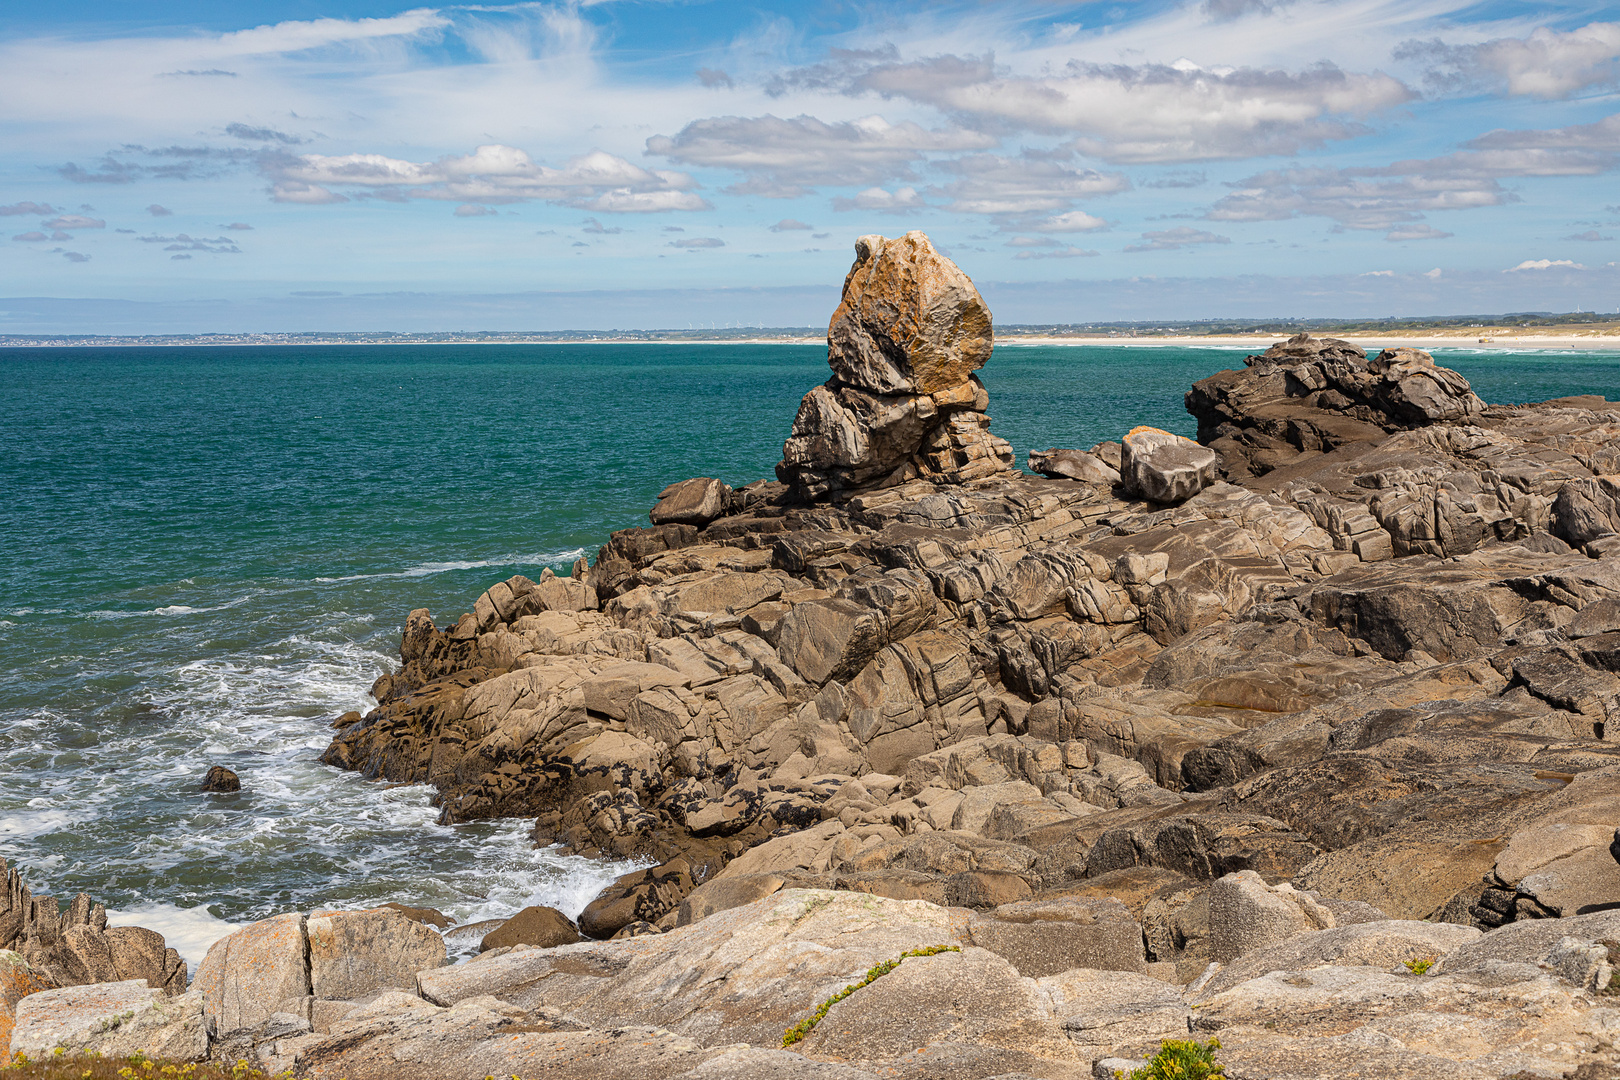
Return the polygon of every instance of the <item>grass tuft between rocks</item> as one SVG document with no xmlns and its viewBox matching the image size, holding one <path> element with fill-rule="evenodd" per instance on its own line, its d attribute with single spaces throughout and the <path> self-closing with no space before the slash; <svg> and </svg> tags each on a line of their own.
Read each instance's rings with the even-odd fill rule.
<svg viewBox="0 0 1620 1080">
<path fill-rule="evenodd" d="M 1224 1066 L 1215 1063 L 1214 1052 L 1220 1048 L 1219 1040 L 1213 1038 L 1205 1045 L 1193 1040 L 1163 1040 L 1159 1051 L 1144 1068 L 1132 1070 L 1128 1080 L 1209 1080 L 1225 1077 Z M 1124 1072 L 1115 1071 L 1117 1080 L 1126 1080 Z"/>
<path fill-rule="evenodd" d="M 32 1059 L 25 1054 L 18 1054 L 9 1065 L 3 1068 L 8 1080 L 153 1080 L 297 1080 L 291 1072 L 271 1075 L 242 1061 L 233 1066 L 149 1058 L 139 1054 L 124 1058 L 110 1058 L 95 1054 L 67 1053 L 59 1049 L 52 1054 Z"/>
<path fill-rule="evenodd" d="M 895 969 L 905 958 L 931 956 L 947 952 L 960 952 L 960 946 L 932 946 L 904 952 L 896 959 L 883 961 L 869 970 L 860 982 L 849 985 L 820 1004 L 813 1015 L 784 1031 L 782 1046 L 786 1048 L 802 1040 L 814 1029 L 825 1016 L 832 1006 L 848 997 L 856 991 Z"/>
</svg>

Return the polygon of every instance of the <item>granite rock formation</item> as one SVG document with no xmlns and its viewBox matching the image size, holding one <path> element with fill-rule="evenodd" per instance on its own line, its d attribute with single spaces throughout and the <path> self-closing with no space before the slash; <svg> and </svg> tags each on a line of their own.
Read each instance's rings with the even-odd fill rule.
<svg viewBox="0 0 1620 1080">
<path fill-rule="evenodd" d="M 836 492 L 873 486 L 890 486 L 919 478 L 957 485 L 1012 469 L 1011 446 L 989 433 L 988 396 L 974 373 L 991 357 L 991 314 L 973 285 L 954 263 L 937 253 L 923 232 L 912 232 L 894 240 L 871 234 L 856 241 L 856 261 L 845 280 L 842 300 L 828 327 L 828 359 L 833 377 L 803 398 L 777 469 L 778 478 L 804 499 L 823 499 Z"/>
<path fill-rule="evenodd" d="M 1454 924 L 1382 919 L 1338 924 L 1312 899 L 1233 874 L 1242 903 L 1212 907 L 1213 933 L 1248 947 L 1184 985 L 1144 969 L 1140 928 L 1116 899 L 1009 903 L 981 912 L 841 890 L 792 889 L 732 907 L 675 930 L 618 941 L 497 949 L 462 965 L 423 967 L 406 988 L 378 990 L 337 1010 L 273 1014 L 234 1038 L 220 1039 L 203 1019 L 202 994 L 162 1000 L 132 982 L 50 991 L 22 999 L 12 1047 L 36 1055 L 58 1045 L 110 1055 L 138 1051 L 249 1062 L 276 1075 L 356 1080 L 426 1077 L 463 1080 L 512 1075 L 677 1080 L 939 1080 L 1020 1077 L 1078 1080 L 1140 1066 L 1166 1038 L 1220 1038 L 1219 1060 L 1232 1080 L 1278 1077 L 1603 1078 L 1612 1075 L 1620 1015 L 1607 988 L 1615 977 L 1620 911 L 1516 924 L 1487 933 Z M 798 1042 L 783 1039 L 828 999 L 886 966 L 886 972 L 847 993 Z M 1292 932 L 1255 912 L 1276 905 L 1293 914 L 1316 912 Z"/>
<path fill-rule="evenodd" d="M 1201 439 L 1107 442 L 1072 460 L 1090 479 L 1069 478 L 1048 451 L 1044 478 L 997 469 L 956 483 L 938 472 L 794 472 L 727 491 L 719 517 L 622 530 L 570 577 L 501 582 L 449 626 L 412 612 L 397 674 L 379 680 L 377 709 L 343 721 L 325 760 L 381 778 L 434 784 L 445 821 L 532 816 L 535 839 L 584 854 L 641 855 L 659 864 L 619 880 L 580 919 L 586 936 L 655 941 L 797 888 L 973 910 L 987 941 L 1022 940 L 1023 957 L 1089 954 L 1087 963 L 1189 987 L 1175 1003 L 1147 994 L 1114 1017 L 1064 1029 L 1098 1051 L 1128 1049 L 1132 1008 L 1182 1024 L 1209 963 L 1328 933 L 1377 958 L 1418 939 L 1358 928 L 1428 919 L 1467 933 L 1597 917 L 1620 902 L 1620 864 L 1611 850 L 1620 797 L 1620 407 L 1593 396 L 1526 405 L 1487 405 L 1425 354 L 1300 337 L 1196 384 L 1186 398 Z M 918 370 L 852 350 L 865 366 L 836 362 L 827 395 L 862 377 L 918 407 Z M 1599 941 L 1554 938 L 1527 962 L 1594 973 Z M 1321 995 L 1396 993 L 1384 976 L 1333 973 Z M 1234 1025 L 1284 1025 L 1262 994 L 1229 1001 Z M 879 250 L 866 242 L 844 306 L 859 312 Z M 923 370 L 968 379 L 975 354 L 971 332 L 956 355 Z M 1141 931 L 1141 954 L 1120 953 L 1119 912 Z M 1435 991 L 1450 1011 L 1475 991 L 1454 980 Z M 1153 462 L 1162 490 L 1124 479 Z M 842 309 L 833 324 L 872 328 Z"/>
</svg>

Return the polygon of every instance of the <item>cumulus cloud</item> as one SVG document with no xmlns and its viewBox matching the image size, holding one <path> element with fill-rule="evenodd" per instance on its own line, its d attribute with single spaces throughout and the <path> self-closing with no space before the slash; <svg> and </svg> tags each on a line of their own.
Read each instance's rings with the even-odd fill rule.
<svg viewBox="0 0 1620 1080">
<path fill-rule="evenodd" d="M 1292 0 L 1226 0 L 1205 0 L 1202 6 L 1202 11 L 1211 18 L 1221 21 L 1229 21 L 1249 15 L 1272 15 L 1277 9 L 1287 6 Z"/>
<path fill-rule="evenodd" d="M 1107 228 L 1109 223 L 1104 219 L 1080 210 L 1074 210 L 1041 219 L 1019 223 L 1016 227 L 1019 231 L 1051 233 L 1086 232 Z"/>
<path fill-rule="evenodd" d="M 1065 209 L 1078 199 L 1112 194 L 1128 189 L 1131 183 L 1121 174 L 1073 167 L 1042 157 L 1010 157 L 986 154 L 976 154 L 940 163 L 941 169 L 957 175 L 957 180 L 942 187 L 939 191 L 951 199 L 949 208 L 958 212 L 996 215 L 1033 214 Z"/>
<path fill-rule="evenodd" d="M 833 210 L 844 212 L 853 211 L 871 211 L 891 213 L 905 213 L 925 207 L 927 203 L 913 187 L 901 187 L 892 192 L 882 188 L 874 187 L 859 192 L 852 198 L 837 197 L 833 199 Z"/>
<path fill-rule="evenodd" d="M 954 116 L 961 126 L 1005 133 L 1020 131 L 1075 135 L 1074 147 L 1082 152 L 1114 163 L 1164 163 L 1283 154 L 1366 133 L 1362 119 L 1413 99 L 1413 91 L 1387 74 L 1347 72 L 1325 62 L 1300 72 L 1249 69 L 1204 69 L 1189 61 L 1133 66 L 1070 62 L 1061 72 L 1033 77 L 999 71 L 992 57 L 944 55 L 906 63 L 885 54 L 860 58 L 848 53 L 834 62 L 785 74 L 778 85 L 824 87 L 850 94 L 874 93 L 927 104 Z"/>
<path fill-rule="evenodd" d="M 332 191 L 327 188 L 298 181 L 283 180 L 273 184 L 270 190 L 271 198 L 273 202 L 309 205 L 321 205 L 350 202 L 348 197 Z"/>
<path fill-rule="evenodd" d="M 25 201 L 0 207 L 0 217 L 7 216 L 47 216 L 59 213 L 52 205 Z"/>
<path fill-rule="evenodd" d="M 43 227 L 58 230 L 93 229 L 104 229 L 107 223 L 103 220 L 81 215 L 69 215 L 65 214 L 44 222 Z"/>
<path fill-rule="evenodd" d="M 643 169 L 621 158 L 598 150 L 573 158 L 560 169 L 538 164 L 520 149 L 493 143 L 464 156 L 449 156 L 425 163 L 359 153 L 334 156 L 311 154 L 281 158 L 266 167 L 276 180 L 272 198 L 279 202 L 343 202 L 332 187 L 367 188 L 369 197 L 439 199 L 490 206 L 538 199 L 598 212 L 649 212 L 706 209 L 709 204 L 688 189 L 696 185 L 685 173 Z"/>
<path fill-rule="evenodd" d="M 1128 252 L 1145 252 L 1183 249 L 1188 247 L 1213 244 L 1231 244 L 1230 238 L 1190 227 L 1184 226 L 1167 230 L 1141 233 L 1141 243 L 1130 245 L 1122 250 Z"/>
<path fill-rule="evenodd" d="M 1545 100 L 1563 99 L 1590 88 L 1611 86 L 1620 81 L 1620 22 L 1595 22 L 1575 30 L 1564 32 L 1541 27 L 1525 38 L 1498 38 L 1475 44 L 1449 45 L 1439 39 L 1403 42 L 1394 53 L 1397 59 L 1414 60 L 1432 65 L 1424 80 L 1439 91 L 1454 91 L 1483 89 L 1514 96 L 1529 96 Z"/>
<path fill-rule="evenodd" d="M 1516 199 L 1495 178 L 1415 174 L 1391 177 L 1389 169 L 1314 169 L 1269 170 L 1234 183 L 1234 190 L 1216 202 L 1205 217 L 1218 221 L 1252 221 L 1281 220 L 1298 216 L 1325 216 L 1347 229 L 1387 230 L 1420 220 L 1426 211 L 1465 209 L 1499 205 Z"/>
<path fill-rule="evenodd" d="M 267 142 L 294 145 L 305 142 L 303 138 L 287 134 L 273 128 L 251 126 L 240 123 L 231 123 L 225 127 L 225 134 L 246 141 Z"/>
<path fill-rule="evenodd" d="M 958 129 L 928 130 L 914 123 L 890 124 L 880 116 L 830 123 L 805 115 L 786 119 L 767 114 L 759 117 L 724 116 L 693 121 L 672 137 L 659 135 L 646 140 L 647 152 L 684 164 L 737 170 L 750 179 L 737 192 L 768 197 L 797 198 L 816 185 L 848 186 L 917 178 L 912 166 L 930 155 L 986 149 L 1000 141 L 983 133 Z"/>
<path fill-rule="evenodd" d="M 1399 241 L 1441 239 L 1451 238 L 1454 234 L 1437 229 L 1425 223 L 1421 222 L 1398 226 L 1389 230 L 1384 237 L 1389 241 Z"/>
<path fill-rule="evenodd" d="M 1442 270 L 1438 266 L 1424 273 L 1420 276 L 1422 276 L 1431 280 L 1438 280 L 1442 275 Z"/>
<path fill-rule="evenodd" d="M 242 254 L 234 240 L 226 237 L 210 238 L 198 238 L 182 233 L 175 236 L 143 236 L 138 238 L 142 243 L 163 244 L 165 251 L 200 251 L 217 254 Z"/>
<path fill-rule="evenodd" d="M 1052 250 L 1042 250 L 1038 251 L 1030 250 L 1022 251 L 1014 256 L 1015 260 L 1054 259 L 1060 259 L 1082 257 L 1096 257 L 1101 253 L 1094 250 L 1086 250 L 1071 246 L 1065 246 Z"/>
<path fill-rule="evenodd" d="M 708 237 L 694 237 L 669 242 L 667 246 L 683 249 L 694 250 L 719 248 L 726 246 L 724 241 L 718 238 Z"/>
<path fill-rule="evenodd" d="M 1584 265 L 1568 260 L 1551 260 L 1543 258 L 1538 260 L 1526 260 L 1502 273 L 1510 273 L 1537 270 L 1546 270 L 1554 268 L 1562 268 L 1582 270 L 1587 269 Z"/>
<path fill-rule="evenodd" d="M 814 226 L 790 218 L 781 220 L 769 227 L 771 232 L 806 231 L 812 230 Z"/>
</svg>

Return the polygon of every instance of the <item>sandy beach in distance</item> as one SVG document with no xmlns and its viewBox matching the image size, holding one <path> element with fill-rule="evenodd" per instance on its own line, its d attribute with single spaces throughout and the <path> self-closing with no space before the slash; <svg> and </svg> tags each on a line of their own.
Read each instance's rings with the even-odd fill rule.
<svg viewBox="0 0 1620 1080">
<path fill-rule="evenodd" d="M 1620 332 L 1608 329 L 1606 332 L 1582 331 L 1567 333 L 1543 332 L 1535 334 L 1449 333 L 1436 332 L 1393 335 L 1354 332 L 1337 334 L 1329 332 L 1319 336 L 1339 337 L 1354 342 L 1370 351 L 1383 348 L 1410 347 L 1428 350 L 1439 348 L 1461 348 L 1473 351 L 1501 349 L 1608 350 L 1620 350 Z M 1281 339 L 1283 335 L 1263 335 L 1064 336 L 1060 337 L 1017 336 L 997 339 L 997 346 L 1092 346 L 1163 347 L 1167 346 L 1263 349 Z"/>
</svg>

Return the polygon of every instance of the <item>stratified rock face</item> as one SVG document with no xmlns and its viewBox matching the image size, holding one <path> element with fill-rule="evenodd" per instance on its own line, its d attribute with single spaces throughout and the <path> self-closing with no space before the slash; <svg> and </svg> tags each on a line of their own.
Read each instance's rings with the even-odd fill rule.
<svg viewBox="0 0 1620 1080">
<path fill-rule="evenodd" d="M 833 316 L 828 331 L 830 380 L 804 397 L 776 473 L 803 499 L 821 499 L 845 490 L 892 485 L 919 478 L 944 483 L 961 483 L 1007 471 L 1013 466 L 1010 446 L 989 433 L 988 396 L 973 373 L 989 359 L 992 346 L 991 314 L 969 279 L 956 265 L 935 251 L 924 233 L 912 232 L 893 240 L 872 234 L 856 243 L 857 259 L 845 281 L 842 301 Z"/>
<path fill-rule="evenodd" d="M 6 870 L 5 860 L 0 857 L 0 880 L 4 880 L 4 891 L 0 893 L 0 949 L 14 951 L 53 986 L 66 987 L 123 980 L 144 980 L 151 988 L 171 996 L 182 994 L 187 986 L 186 965 L 175 950 L 166 948 L 162 935 L 140 928 L 108 928 L 106 910 L 84 893 L 78 894 L 63 913 L 54 897 L 34 895 L 22 882 L 17 870 Z"/>
<path fill-rule="evenodd" d="M 1213 451 L 1190 440 L 1156 428 L 1140 427 L 1130 432 L 1123 441 L 1121 477 L 1127 493 L 1158 504 L 1174 504 L 1184 502 L 1218 480 L 1218 459 Z"/>
<path fill-rule="evenodd" d="M 1186 397 L 1186 408 L 1199 419 L 1199 441 L 1223 454 L 1227 475 L 1266 474 L 1300 452 L 1331 451 L 1346 445 L 1380 440 L 1392 433 L 1442 424 L 1477 422 L 1487 408 L 1460 373 L 1436 365 L 1429 353 L 1410 348 L 1386 349 L 1370 360 L 1363 349 L 1351 342 L 1301 333 L 1245 360 L 1248 370 L 1223 372 L 1197 383 Z"/>
</svg>

